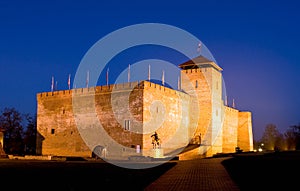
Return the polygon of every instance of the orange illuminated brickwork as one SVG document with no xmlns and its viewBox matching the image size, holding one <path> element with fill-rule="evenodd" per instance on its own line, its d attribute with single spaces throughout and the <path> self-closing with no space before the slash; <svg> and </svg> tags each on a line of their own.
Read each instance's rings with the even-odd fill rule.
<svg viewBox="0 0 300 191">
<path fill-rule="evenodd" d="M 179 65 L 181 71 L 180 88 L 176 90 L 148 81 L 135 82 L 58 91 L 37 93 L 37 111 L 38 145 L 37 152 L 42 155 L 65 156 L 75 156 L 90 157 L 95 148 L 106 148 L 108 158 L 112 144 L 101 141 L 102 135 L 95 133 L 88 141 L 80 134 L 86 131 L 78 131 L 79 123 L 81 129 L 87 129 L 99 128 L 99 120 L 102 127 L 112 140 L 122 146 L 118 154 L 120 156 L 140 155 L 149 156 L 153 155 L 151 140 L 151 134 L 157 131 L 161 141 L 162 151 L 165 155 L 178 148 L 182 148 L 188 145 L 198 145 L 191 155 L 198 156 L 210 156 L 214 154 L 235 152 L 235 148 L 239 147 L 244 151 L 253 151 L 252 125 L 251 112 L 239 110 L 225 105 L 222 95 L 222 69 L 215 63 L 201 56 Z M 74 104 L 74 95 L 77 100 Z M 101 140 L 94 142 L 89 140 Z"/>
</svg>

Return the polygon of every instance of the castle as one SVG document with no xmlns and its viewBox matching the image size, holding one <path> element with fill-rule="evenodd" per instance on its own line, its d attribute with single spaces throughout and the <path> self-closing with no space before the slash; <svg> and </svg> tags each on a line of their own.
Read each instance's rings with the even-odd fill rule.
<svg viewBox="0 0 300 191">
<path fill-rule="evenodd" d="M 153 148 L 151 136 L 156 131 L 161 141 L 160 151 L 165 155 L 178 154 L 180 150 L 188 145 L 197 145 L 193 155 L 206 156 L 211 156 L 218 153 L 230 153 L 235 152 L 237 147 L 244 151 L 253 151 L 252 116 L 250 111 L 240 111 L 236 108 L 227 106 L 226 102 L 222 97 L 222 68 L 212 61 L 202 56 L 200 56 L 179 65 L 181 71 L 180 80 L 180 89 L 176 90 L 147 80 L 143 81 L 66 90 L 37 93 L 37 128 L 38 132 L 37 145 L 37 153 L 42 155 L 91 157 L 95 154 L 107 157 L 126 157 L 134 155 L 153 156 Z"/>
</svg>

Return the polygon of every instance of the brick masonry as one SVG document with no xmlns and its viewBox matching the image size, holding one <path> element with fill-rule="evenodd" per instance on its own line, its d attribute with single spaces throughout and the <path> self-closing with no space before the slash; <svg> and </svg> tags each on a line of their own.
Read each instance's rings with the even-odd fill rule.
<svg viewBox="0 0 300 191">
<path fill-rule="evenodd" d="M 180 90 L 171 89 L 161 85 L 146 81 L 109 85 L 41 93 L 37 93 L 37 125 L 38 131 L 37 152 L 42 155 L 67 156 L 77 156 L 90 157 L 96 148 L 107 151 L 106 157 L 112 157 L 136 155 L 151 156 L 152 151 L 151 136 L 155 131 L 158 133 L 165 155 L 189 144 L 200 144 L 198 155 L 210 156 L 217 153 L 227 152 L 234 152 L 237 146 L 246 151 L 253 150 L 253 145 L 251 112 L 247 111 L 243 112 L 231 107 L 225 106 L 222 97 L 222 69 L 212 62 L 196 60 L 192 61 L 198 68 L 181 67 L 181 86 Z M 141 152 L 137 152 L 137 148 L 141 149 Z"/>
</svg>

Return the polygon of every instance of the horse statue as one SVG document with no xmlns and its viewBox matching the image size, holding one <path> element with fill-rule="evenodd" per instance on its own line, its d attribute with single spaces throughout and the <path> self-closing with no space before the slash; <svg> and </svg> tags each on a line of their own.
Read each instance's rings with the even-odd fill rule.
<svg viewBox="0 0 300 191">
<path fill-rule="evenodd" d="M 160 143 L 160 138 L 158 138 L 158 135 L 156 131 L 152 136 L 151 134 L 152 141 L 153 149 L 158 148 L 160 148 L 161 144 Z"/>
</svg>

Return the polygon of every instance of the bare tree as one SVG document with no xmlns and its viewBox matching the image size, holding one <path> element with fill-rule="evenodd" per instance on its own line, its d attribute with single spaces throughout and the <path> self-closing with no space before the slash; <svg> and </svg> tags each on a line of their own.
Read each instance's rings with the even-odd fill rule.
<svg viewBox="0 0 300 191">
<path fill-rule="evenodd" d="M 24 134 L 24 145 L 25 149 L 24 150 L 25 154 L 36 154 L 36 140 L 37 130 L 36 119 L 36 115 L 33 117 L 28 114 L 25 115 L 25 116 L 27 123 L 27 125 Z"/>
<path fill-rule="evenodd" d="M 283 144 L 284 140 L 282 135 L 277 129 L 276 125 L 272 124 L 268 124 L 265 128 L 265 130 L 262 136 L 261 142 L 264 144 L 264 148 L 268 150 L 275 150 L 283 147 Z"/>
<path fill-rule="evenodd" d="M 5 108 L 0 116 L 0 126 L 5 130 L 4 143 L 4 149 L 7 154 L 23 154 L 24 149 L 23 140 L 22 133 L 23 135 L 23 128 L 22 123 L 23 119 L 21 114 L 14 108 Z"/>
<path fill-rule="evenodd" d="M 287 146 L 289 150 L 296 150 L 294 149 L 299 150 L 300 148 L 300 123 L 299 125 L 295 125 L 291 126 L 290 127 L 286 132 L 285 134 L 285 138 L 287 143 Z"/>
</svg>

